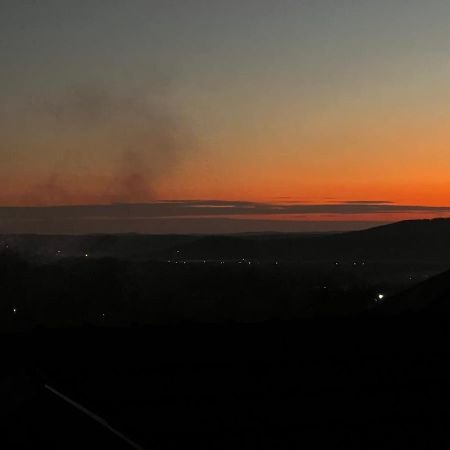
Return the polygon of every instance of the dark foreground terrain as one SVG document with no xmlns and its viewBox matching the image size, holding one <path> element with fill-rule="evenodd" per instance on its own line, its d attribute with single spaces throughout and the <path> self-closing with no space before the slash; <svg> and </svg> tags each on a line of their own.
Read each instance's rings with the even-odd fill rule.
<svg viewBox="0 0 450 450">
<path fill-rule="evenodd" d="M 450 315 L 450 271 L 420 283 L 360 313 L 344 317 L 310 317 L 297 320 L 273 320 L 250 323 L 227 321 L 207 323 L 181 322 L 157 326 L 141 325 L 114 327 L 88 325 L 63 329 L 38 327 L 30 331 L 2 334 L 1 408 L 4 448 L 124 448 L 177 449 L 189 446 L 206 449 L 289 448 L 321 449 L 326 448 L 370 448 L 381 449 L 417 446 L 421 448 L 446 448 L 450 442 Z M 99 423 L 88 413 L 79 410 L 56 394 L 54 389 L 101 418 Z M 127 442 L 108 427 L 123 434 Z"/>
<path fill-rule="evenodd" d="M 51 386 L 100 416 L 143 448 L 179 449 L 189 447 L 211 449 L 260 448 L 407 448 L 415 444 L 422 448 L 446 448 L 449 443 L 450 369 L 449 320 L 440 318 L 410 316 L 402 318 L 371 318 L 331 320 L 277 321 L 254 324 L 194 325 L 156 327 L 57 329 L 2 336 L 1 406 L 4 448 L 133 448 L 105 428 L 52 393 L 44 385 Z"/>
<path fill-rule="evenodd" d="M 25 237 L 10 239 L 0 254 L 0 320 L 2 368 L 0 374 L 0 448 L 78 449 L 82 448 L 215 449 L 281 448 L 332 449 L 447 448 L 450 443 L 450 264 L 446 242 L 450 241 L 450 221 L 405 222 L 364 232 L 330 236 L 264 237 L 175 238 L 135 237 Z M 87 240 L 91 243 L 90 253 L 80 253 Z M 66 255 L 55 254 L 64 243 Z M 311 258 L 293 258 L 301 252 Z M 283 258 L 275 257 L 284 248 Z"/>
</svg>

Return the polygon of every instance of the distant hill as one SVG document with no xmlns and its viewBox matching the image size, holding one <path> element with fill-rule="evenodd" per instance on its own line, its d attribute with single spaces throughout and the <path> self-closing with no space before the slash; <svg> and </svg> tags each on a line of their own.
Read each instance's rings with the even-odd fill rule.
<svg viewBox="0 0 450 450">
<path fill-rule="evenodd" d="M 94 257 L 110 256 L 124 258 L 167 259 L 175 258 L 190 260 L 250 259 L 267 260 L 322 261 L 376 260 L 381 261 L 429 261 L 450 262 L 450 219 L 434 219 L 430 220 L 410 220 L 359 231 L 325 234 L 272 234 L 198 236 L 121 234 L 113 235 L 64 236 L 42 235 L 6 235 L 0 238 L 0 248 L 6 246 L 29 256 L 38 256 L 56 257 L 88 255 Z"/>
<path fill-rule="evenodd" d="M 283 234 L 252 237 L 234 236 L 208 236 L 184 243 L 180 250 L 186 257 L 197 258 L 268 258 L 311 261 L 334 260 L 338 261 L 352 259 L 359 260 L 409 260 L 450 261 L 450 219 L 435 219 L 429 220 L 405 221 L 360 231 L 330 234 L 299 234 L 293 235 Z"/>
</svg>

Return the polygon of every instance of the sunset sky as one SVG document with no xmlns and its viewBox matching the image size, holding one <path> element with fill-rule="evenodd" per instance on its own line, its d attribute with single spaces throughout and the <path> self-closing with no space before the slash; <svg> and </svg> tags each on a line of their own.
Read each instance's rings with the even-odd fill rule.
<svg viewBox="0 0 450 450">
<path fill-rule="evenodd" d="M 35 223 L 61 210 L 45 206 L 149 203 L 143 218 L 141 209 L 131 219 L 180 220 L 169 232 L 193 231 L 197 228 L 183 228 L 186 220 L 197 220 L 199 231 L 223 231 L 217 219 L 236 220 L 232 232 L 267 229 L 310 230 L 313 223 L 324 221 L 323 229 L 362 228 L 361 224 L 424 217 L 450 216 L 450 2 L 443 0 L 144 0 L 2 0 L 0 4 L 0 231 L 34 231 L 33 225 L 18 225 L 18 220 Z M 308 222 L 308 227 L 278 228 L 270 220 Z M 157 231 L 161 229 L 120 226 L 112 227 L 115 231 Z M 177 210 L 169 214 L 158 206 L 176 200 Z M 115 220 L 114 211 L 101 220 Z"/>
</svg>

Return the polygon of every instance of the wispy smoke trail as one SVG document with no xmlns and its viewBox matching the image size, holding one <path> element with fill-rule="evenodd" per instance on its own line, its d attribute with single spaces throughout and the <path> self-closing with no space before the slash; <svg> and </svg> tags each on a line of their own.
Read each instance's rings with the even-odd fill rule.
<svg viewBox="0 0 450 450">
<path fill-rule="evenodd" d="M 160 92 L 124 92 L 97 86 L 82 86 L 69 89 L 47 98 L 34 100 L 26 112 L 12 126 L 20 125 L 22 136 L 15 141 L 12 133 L 7 145 L 20 147 L 25 165 L 34 158 L 36 167 L 28 167 L 22 185 L 26 186 L 21 193 L 21 203 L 36 204 L 60 204 L 78 202 L 136 202 L 148 201 L 155 197 L 158 181 L 169 175 L 171 170 L 187 152 L 193 148 L 193 139 L 183 127 L 179 118 L 171 109 Z"/>
</svg>

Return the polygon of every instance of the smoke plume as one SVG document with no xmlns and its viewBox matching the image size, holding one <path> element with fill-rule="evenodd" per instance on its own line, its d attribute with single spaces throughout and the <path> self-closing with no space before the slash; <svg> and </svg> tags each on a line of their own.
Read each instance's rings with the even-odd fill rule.
<svg viewBox="0 0 450 450">
<path fill-rule="evenodd" d="M 10 132 L 8 148 L 17 148 L 18 158 L 23 157 L 24 167 L 22 189 L 19 203 L 48 205 L 74 203 L 141 202 L 153 200 L 157 193 L 158 181 L 167 176 L 189 150 L 193 149 L 193 138 L 186 130 L 177 114 L 173 112 L 163 92 L 140 91 L 124 92 L 93 85 L 74 87 L 47 97 L 29 101 L 26 111 L 9 123 L 14 128 L 20 124 L 20 136 Z"/>
</svg>

